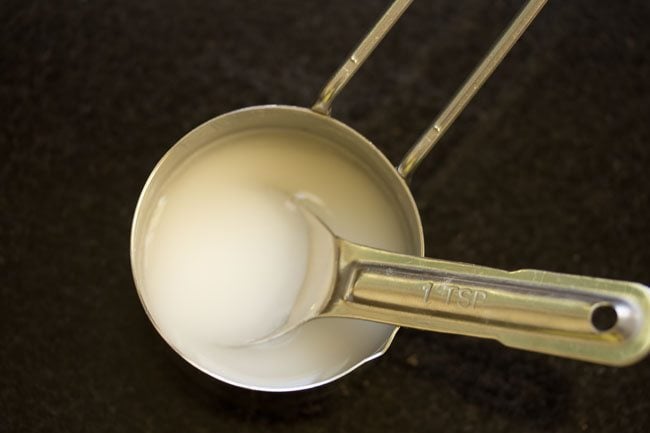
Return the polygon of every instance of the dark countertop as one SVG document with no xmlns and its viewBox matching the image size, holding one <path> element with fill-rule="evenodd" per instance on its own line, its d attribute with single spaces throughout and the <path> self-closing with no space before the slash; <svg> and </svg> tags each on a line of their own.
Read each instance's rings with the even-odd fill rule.
<svg viewBox="0 0 650 433">
<path fill-rule="evenodd" d="M 388 1 L 79 1 L 3 1 L 0 5 L 0 307 L 0 432 L 59 432 L 374 431 L 515 432 L 647 432 L 650 428 L 650 359 L 622 370 L 506 349 L 493 341 L 402 330 L 387 355 L 321 390 L 299 394 L 271 395 L 216 386 L 212 391 L 194 383 L 177 364 L 146 318 L 132 283 L 128 254 L 130 221 L 139 192 L 155 162 L 186 131 L 215 115 L 246 106 L 270 103 L 310 105 L 325 81 L 387 5 Z M 650 285 L 650 83 L 650 2 L 551 1 L 530 30 L 415 175 L 412 185 L 423 218 L 428 255 L 507 269 L 532 268 L 631 280 Z M 396 162 L 442 107 L 523 2 L 519 1 L 417 0 L 336 102 L 333 115 L 356 128 Z"/>
</svg>

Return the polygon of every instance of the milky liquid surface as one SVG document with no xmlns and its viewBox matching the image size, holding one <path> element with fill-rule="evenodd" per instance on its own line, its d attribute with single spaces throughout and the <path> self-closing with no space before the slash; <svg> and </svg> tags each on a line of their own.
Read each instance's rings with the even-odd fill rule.
<svg viewBox="0 0 650 433">
<path fill-rule="evenodd" d="M 148 282 L 156 291 L 155 305 L 168 322 L 180 324 L 177 330 L 223 346 L 241 345 L 265 338 L 284 324 L 303 285 L 309 258 L 309 232 L 304 219 L 291 198 L 262 185 L 213 185 L 210 167 L 199 166 L 172 187 L 169 195 L 163 199 L 161 208 L 162 216 L 156 228 L 155 248 L 151 248 L 149 256 L 152 273 Z M 329 276 L 323 275 L 324 284 Z"/>
<path fill-rule="evenodd" d="M 140 258 L 144 264 L 141 295 L 153 322 L 170 344 L 194 365 L 228 382 L 266 389 L 279 389 L 316 384 L 345 372 L 362 360 L 382 349 L 393 330 L 392 326 L 350 319 L 317 318 L 288 334 L 268 342 L 245 346 L 232 345 L 257 337 L 285 320 L 304 278 L 309 246 L 308 230 L 304 220 L 286 197 L 298 198 L 325 222 L 337 236 L 359 243 L 404 253 L 409 252 L 400 214 L 369 172 L 331 143 L 307 133 L 290 130 L 265 129 L 232 135 L 211 143 L 190 157 L 169 176 L 154 198 L 155 208 L 147 217 L 145 243 Z"/>
</svg>

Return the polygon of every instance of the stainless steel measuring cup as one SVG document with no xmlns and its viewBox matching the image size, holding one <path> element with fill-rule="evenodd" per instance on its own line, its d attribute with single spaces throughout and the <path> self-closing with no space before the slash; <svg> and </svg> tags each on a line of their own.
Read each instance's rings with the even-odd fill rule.
<svg viewBox="0 0 650 433">
<path fill-rule="evenodd" d="M 389 262 L 396 257 L 352 245 L 345 252 L 349 262 L 359 264 L 349 296 L 336 314 L 429 329 L 498 339 L 509 346 L 607 364 L 624 365 L 640 359 L 650 348 L 648 321 L 650 306 L 647 289 L 639 284 L 571 276 L 539 271 L 520 271 L 513 273 L 455 263 L 412 258 L 400 263 L 400 272 L 391 272 Z M 400 253 L 416 256 L 424 255 L 423 233 L 418 211 L 406 181 L 423 159 L 504 57 L 546 2 L 530 0 L 445 109 L 407 154 L 398 168 L 394 167 L 372 143 L 346 125 L 328 116 L 333 100 L 408 6 L 411 0 L 396 0 L 325 86 L 317 102 L 311 109 L 277 105 L 246 108 L 217 117 L 200 126 L 181 139 L 158 164 L 145 185 L 135 212 L 131 241 L 131 257 L 135 282 L 142 302 L 156 328 L 174 349 L 191 364 L 213 377 L 246 388 L 274 391 L 307 389 L 330 381 L 385 352 L 398 328 L 388 324 L 378 341 L 371 343 L 361 358 L 340 360 L 335 367 L 321 374 L 305 374 L 297 378 L 287 374 L 286 378 L 270 381 L 255 373 L 254 366 L 238 377 L 231 374 L 234 363 L 246 365 L 248 360 L 263 362 L 255 349 L 243 349 L 235 354 L 224 354 L 221 361 L 189 351 L 164 331 L 149 310 L 148 303 L 151 296 L 143 278 L 143 252 L 146 242 L 146 234 L 157 201 L 164 192 L 166 182 L 188 158 L 222 138 L 243 132 L 276 130 L 305 132 L 325 140 L 375 180 L 375 185 L 398 216 L 404 247 Z"/>
</svg>

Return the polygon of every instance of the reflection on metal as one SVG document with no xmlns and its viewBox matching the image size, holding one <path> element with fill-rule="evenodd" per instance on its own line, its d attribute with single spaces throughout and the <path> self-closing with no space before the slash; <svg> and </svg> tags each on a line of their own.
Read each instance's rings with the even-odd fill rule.
<svg viewBox="0 0 650 433">
<path fill-rule="evenodd" d="M 609 365 L 627 365 L 642 359 L 650 349 L 650 289 L 638 283 L 628 282 L 534 270 L 505 271 L 468 264 L 408 256 L 370 248 L 339 240 L 339 276 L 334 295 L 322 315 L 352 317 L 421 329 L 495 339 L 511 347 Z"/>
</svg>

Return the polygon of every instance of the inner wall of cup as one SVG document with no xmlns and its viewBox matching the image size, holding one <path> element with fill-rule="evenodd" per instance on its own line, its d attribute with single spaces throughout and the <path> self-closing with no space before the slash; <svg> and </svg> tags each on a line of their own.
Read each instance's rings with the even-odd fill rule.
<svg viewBox="0 0 650 433">
<path fill-rule="evenodd" d="M 300 131 L 320 137 L 343 152 L 371 177 L 392 203 L 402 222 L 405 241 L 404 253 L 422 255 L 423 250 L 421 227 L 415 206 L 408 190 L 388 161 L 365 139 L 352 130 L 330 118 L 315 114 L 308 110 L 289 107 L 263 107 L 233 112 L 205 123 L 181 139 L 158 164 L 143 191 L 134 220 L 132 239 L 132 260 L 135 279 L 143 304 L 147 310 L 147 295 L 144 291 L 142 252 L 143 243 L 152 205 L 176 170 L 187 160 L 203 149 L 228 136 L 260 128 L 270 128 Z M 196 367 L 212 376 L 233 384 L 256 389 L 273 390 L 302 389 L 327 382 L 349 371 L 365 360 L 384 350 L 392 335 L 394 328 L 386 327 L 385 338 L 367 351 L 362 358 L 341 360 L 336 368 L 323 375 L 287 378 L 281 383 L 266 381 L 262 377 L 229 374 L 226 367 L 198 353 L 188 353 L 169 337 L 169 331 L 162 329 L 148 310 L 151 320 L 161 334 L 177 352 Z M 238 362 L 242 354 L 221 352 L 217 355 L 226 363 Z M 253 350 L 247 356 L 263 357 L 264 353 L 257 353 Z M 318 319 L 323 320 L 345 320 L 341 319 Z M 341 323 L 341 331 L 346 327 Z"/>
</svg>

